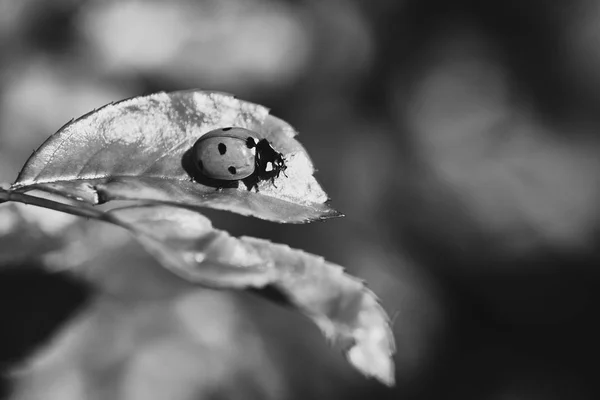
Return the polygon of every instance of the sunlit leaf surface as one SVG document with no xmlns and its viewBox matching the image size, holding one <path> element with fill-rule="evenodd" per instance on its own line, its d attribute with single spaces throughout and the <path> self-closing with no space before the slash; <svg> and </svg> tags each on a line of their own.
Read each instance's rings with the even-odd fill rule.
<svg viewBox="0 0 600 400">
<path fill-rule="evenodd" d="M 259 105 L 239 100 L 227 94 L 196 91 L 182 91 L 170 93 L 159 93 L 107 105 L 67 124 L 51 137 L 30 157 L 13 186 L 14 190 L 25 191 L 39 189 L 94 204 L 99 204 L 114 200 L 145 200 L 226 210 L 278 222 L 300 223 L 332 217 L 340 215 L 327 205 L 327 196 L 313 176 L 314 168 L 305 150 L 294 138 L 296 132 L 285 122 L 269 115 L 267 109 Z M 249 192 L 242 183 L 238 188 L 227 188 L 220 190 L 200 182 L 190 162 L 190 148 L 203 135 L 213 129 L 236 126 L 254 130 L 259 138 L 266 138 L 276 150 L 284 154 L 288 168 L 274 183 L 264 181 L 259 184 L 259 192 Z"/>
<path fill-rule="evenodd" d="M 142 245 L 166 267 L 189 281 L 221 288 L 260 288 L 268 285 L 283 294 L 290 303 L 316 323 L 333 345 L 344 350 L 351 364 L 365 375 L 374 377 L 391 386 L 394 381 L 393 364 L 391 358 L 394 351 L 394 341 L 389 326 L 388 317 L 375 296 L 360 280 L 345 273 L 342 267 L 328 262 L 321 257 L 265 240 L 247 237 L 235 238 L 223 231 L 214 229 L 208 219 L 191 210 L 166 206 L 137 206 L 117 209 L 110 212 L 116 223 L 131 230 Z"/>
</svg>

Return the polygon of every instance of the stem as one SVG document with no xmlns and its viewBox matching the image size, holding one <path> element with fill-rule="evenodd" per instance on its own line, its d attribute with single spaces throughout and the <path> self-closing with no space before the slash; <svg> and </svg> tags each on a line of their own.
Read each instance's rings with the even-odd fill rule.
<svg viewBox="0 0 600 400">
<path fill-rule="evenodd" d="M 77 216 L 112 222 L 112 218 L 104 212 L 88 206 L 75 206 L 62 203 L 51 200 L 13 191 L 0 188 L 0 204 L 4 202 L 11 201 L 19 202 L 25 204 L 37 206 L 58 211 Z"/>
</svg>

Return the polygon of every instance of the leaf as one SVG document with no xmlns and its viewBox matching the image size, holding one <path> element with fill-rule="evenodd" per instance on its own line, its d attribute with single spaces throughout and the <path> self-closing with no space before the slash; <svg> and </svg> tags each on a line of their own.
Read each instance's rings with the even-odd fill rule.
<svg viewBox="0 0 600 400">
<path fill-rule="evenodd" d="M 272 285 L 287 296 L 293 304 L 316 323 L 333 345 L 342 348 L 351 364 L 366 376 L 374 377 L 389 386 L 394 386 L 394 366 L 391 357 L 395 351 L 395 344 L 388 317 L 374 293 L 366 288 L 363 281 L 345 273 L 342 267 L 326 261 L 321 257 L 279 244 L 274 244 L 266 240 L 247 237 L 242 237 L 241 241 L 259 251 L 265 259 L 274 259 L 279 279 Z"/>
<path fill-rule="evenodd" d="M 218 288 L 235 288 L 262 287 L 274 281 L 276 277 L 273 269 L 268 267 L 253 249 L 239 246 L 238 240 L 230 236 L 227 232 L 214 229 L 209 219 L 194 211 L 167 206 L 135 206 L 115 209 L 108 212 L 114 222 L 132 231 L 139 242 L 165 267 L 174 273 L 191 282 Z"/>
<path fill-rule="evenodd" d="M 41 257 L 45 254 L 64 246 L 64 238 L 61 232 L 64 227 L 73 223 L 76 218 L 72 216 L 59 212 L 17 203 L 0 204 L 0 265 L 13 264 Z"/>
<path fill-rule="evenodd" d="M 311 319 L 321 329 L 332 344 L 343 349 L 350 363 L 365 375 L 374 377 L 388 385 L 394 385 L 393 363 L 391 357 L 395 350 L 393 336 L 389 326 L 389 319 L 373 293 L 367 289 L 362 281 L 345 273 L 342 267 L 328 262 L 321 257 L 265 240 L 247 237 L 235 238 L 223 231 L 214 229 L 207 218 L 191 210 L 166 206 L 135 206 L 116 209 L 109 212 L 114 221 L 132 231 L 141 244 L 167 268 L 188 281 L 220 288 L 258 288 L 271 287 L 282 293 L 291 304 Z"/>
<path fill-rule="evenodd" d="M 305 150 L 294 138 L 296 132 L 287 123 L 268 114 L 268 109 L 256 104 L 243 101 L 222 93 L 195 91 L 182 91 L 169 93 L 159 93 L 109 104 L 67 124 L 45 142 L 27 161 L 12 188 L 19 191 L 37 189 L 94 204 L 100 204 L 113 200 L 144 200 L 195 207 L 209 207 L 278 222 L 302 223 L 341 215 L 327 204 L 328 198 L 313 176 L 314 168 Z M 239 126 L 255 131 L 259 137 L 268 139 L 275 149 L 284 154 L 288 168 L 273 184 L 266 181 L 259 184 L 259 192 L 250 192 L 244 187 L 220 189 L 200 183 L 190 164 L 190 150 L 197 139 L 209 131 L 226 126 Z"/>
</svg>

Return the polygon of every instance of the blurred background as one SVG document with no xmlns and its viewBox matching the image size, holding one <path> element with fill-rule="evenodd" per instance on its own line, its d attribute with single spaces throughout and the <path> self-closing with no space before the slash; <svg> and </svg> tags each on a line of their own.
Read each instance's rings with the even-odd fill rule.
<svg viewBox="0 0 600 400">
<path fill-rule="evenodd" d="M 600 399 L 598 369 L 600 328 L 594 319 L 600 304 L 599 277 L 600 117 L 600 1 L 332 0 L 188 0 L 152 1 L 0 0 L 0 182 L 12 182 L 32 151 L 69 120 L 111 101 L 158 91 L 195 88 L 224 91 L 271 108 L 273 114 L 293 124 L 318 169 L 317 178 L 346 218 L 302 226 L 285 226 L 207 210 L 215 226 L 235 234 L 262 237 L 324 256 L 367 281 L 394 319 L 397 388 L 389 389 L 358 374 L 324 342 L 316 327 L 297 314 L 248 293 L 218 292 L 190 287 L 167 274 L 122 231 L 89 222 L 71 226 L 72 221 L 51 213 L 16 222 L 23 230 L 1 239 L 15 249 L 56 239 L 67 246 L 84 230 L 87 242 L 68 257 L 39 260 L 29 246 L 18 258 L 0 257 L 0 365 L 4 373 L 3 396 L 13 399 L 328 399 L 332 398 L 529 400 Z M 11 221 L 1 220 L 6 233 Z"/>
</svg>

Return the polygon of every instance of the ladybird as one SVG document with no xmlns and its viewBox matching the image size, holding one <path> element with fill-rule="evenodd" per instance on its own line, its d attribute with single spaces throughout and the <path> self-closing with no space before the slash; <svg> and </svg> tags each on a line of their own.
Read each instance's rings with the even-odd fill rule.
<svg viewBox="0 0 600 400">
<path fill-rule="evenodd" d="M 197 168 L 202 175 L 214 182 L 218 187 L 225 186 L 234 181 L 242 181 L 250 191 L 254 187 L 258 192 L 258 182 L 269 179 L 274 185 L 274 180 L 287 168 L 282 154 L 276 151 L 266 139 L 258 139 L 257 134 L 247 129 L 236 127 L 227 127 L 208 132 L 196 141 L 193 150 L 194 160 Z"/>
</svg>

